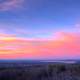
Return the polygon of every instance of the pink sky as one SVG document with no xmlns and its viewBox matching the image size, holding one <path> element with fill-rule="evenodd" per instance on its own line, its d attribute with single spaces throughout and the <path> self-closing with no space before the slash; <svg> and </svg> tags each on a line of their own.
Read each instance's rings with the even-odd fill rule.
<svg viewBox="0 0 80 80">
<path fill-rule="evenodd" d="M 80 56 L 80 33 L 72 33 L 62 32 L 59 32 L 55 33 L 56 38 L 55 36 L 55 39 L 54 37 L 51 39 L 30 39 L 17 37 L 12 35 L 2 34 L 0 36 L 1 37 L 0 40 L 0 59 L 56 59 L 71 58 L 79 58 Z"/>
</svg>

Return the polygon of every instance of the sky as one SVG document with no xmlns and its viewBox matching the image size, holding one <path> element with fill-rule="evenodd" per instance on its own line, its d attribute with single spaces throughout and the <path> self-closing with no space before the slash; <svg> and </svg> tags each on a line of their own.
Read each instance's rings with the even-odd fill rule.
<svg viewBox="0 0 80 80">
<path fill-rule="evenodd" d="M 0 59 L 44 59 L 48 60 L 51 59 L 51 60 L 58 59 L 79 59 L 80 57 L 80 0 L 0 0 Z"/>
</svg>

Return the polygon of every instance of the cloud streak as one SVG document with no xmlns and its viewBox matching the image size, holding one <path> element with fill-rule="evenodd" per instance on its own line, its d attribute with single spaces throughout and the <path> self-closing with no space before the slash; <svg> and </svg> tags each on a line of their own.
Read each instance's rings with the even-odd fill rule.
<svg viewBox="0 0 80 80">
<path fill-rule="evenodd" d="M 4 2 L 0 3 L 0 11 L 4 11 L 11 10 L 15 8 L 18 8 L 23 4 L 24 0 L 5 0 L 7 1 L 2 1 Z"/>
<path fill-rule="evenodd" d="M 28 38 L 24 39 L 25 38 L 11 37 L 12 36 L 7 37 L 3 36 L 6 38 L 1 39 L 0 42 L 0 58 L 5 59 L 13 59 L 18 58 L 16 59 L 20 58 L 19 59 L 23 58 L 28 59 L 56 59 L 71 58 L 76 58 L 80 57 L 80 33 L 69 33 L 63 32 L 59 32 L 55 34 L 56 38 L 54 39 L 55 38 L 48 40 L 50 39 L 26 39 Z"/>
</svg>

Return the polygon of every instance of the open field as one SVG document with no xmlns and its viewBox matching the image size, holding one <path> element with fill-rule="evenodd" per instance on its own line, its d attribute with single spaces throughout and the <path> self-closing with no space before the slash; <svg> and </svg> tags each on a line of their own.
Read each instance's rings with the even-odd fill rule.
<svg viewBox="0 0 80 80">
<path fill-rule="evenodd" d="M 53 62 L 41 62 L 37 63 L 39 62 L 34 63 L 20 62 L 0 62 L 0 80 L 80 80 L 80 64 L 76 63 L 61 63 L 55 62 L 57 63 Z"/>
</svg>

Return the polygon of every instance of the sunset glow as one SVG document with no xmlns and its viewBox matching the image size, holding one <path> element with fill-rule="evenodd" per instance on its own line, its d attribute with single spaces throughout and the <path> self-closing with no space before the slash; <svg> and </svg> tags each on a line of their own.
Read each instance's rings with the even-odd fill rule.
<svg viewBox="0 0 80 80">
<path fill-rule="evenodd" d="M 34 59 L 35 57 L 35 59 L 38 58 L 42 59 L 49 58 L 49 59 L 52 58 L 50 59 L 54 58 L 54 59 L 59 57 L 60 58 L 66 57 L 65 58 L 69 57 L 73 57 L 80 56 L 80 37 L 78 33 L 78 36 L 75 32 L 75 34 L 68 33 L 64 33 L 66 32 L 62 33 L 61 32 L 55 35 L 58 36 L 57 39 L 53 39 L 49 40 L 45 39 L 46 40 L 36 40 L 38 39 L 32 40 L 34 39 L 30 40 L 28 38 L 28 41 L 26 37 L 26 39 L 21 39 L 16 37 L 14 38 L 10 37 L 6 38 L 6 37 L 0 39 L 0 56 L 1 56 L 0 58 L 13 58 L 11 59 L 20 58 L 25 58 L 29 59 L 30 58 Z M 11 56 L 9 57 L 4 57 L 6 56 Z"/>
<path fill-rule="evenodd" d="M 80 3 L 79 5 L 80 1 L 79 0 L 75 1 L 76 0 L 66 0 L 68 1 L 62 0 L 41 0 L 0 0 L 0 59 L 76 59 L 80 58 Z"/>
</svg>

